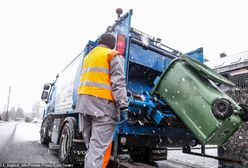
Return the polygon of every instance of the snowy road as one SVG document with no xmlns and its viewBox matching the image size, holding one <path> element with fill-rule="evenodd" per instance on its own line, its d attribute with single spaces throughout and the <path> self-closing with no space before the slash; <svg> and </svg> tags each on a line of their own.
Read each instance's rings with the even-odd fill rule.
<svg viewBox="0 0 248 168">
<path fill-rule="evenodd" d="M 34 164 L 39 163 L 48 163 L 59 164 L 58 159 L 49 153 L 48 148 L 40 144 L 39 139 L 39 133 L 40 125 L 38 124 L 30 123 L 14 122 L 11 122 L 7 123 L 0 123 L 0 163 L 3 164 L 11 163 L 13 164 L 9 164 L 9 168 L 15 164 L 27 164 L 32 167 L 36 167 L 35 166 Z"/>
<path fill-rule="evenodd" d="M 60 167 L 59 161 L 56 156 L 52 155 L 46 146 L 40 144 L 39 138 L 39 134 L 40 124 L 29 123 L 19 122 L 10 122 L 6 123 L 0 123 L 0 168 L 1 164 L 5 163 L 28 164 L 29 167 L 38 167 L 34 164 L 39 163 L 44 164 L 48 164 L 47 168 L 48 167 Z M 204 158 L 197 156 L 195 156 L 184 154 L 180 151 L 176 150 L 177 151 L 168 151 L 168 161 L 159 161 L 151 167 L 166 168 L 217 168 L 217 161 L 213 159 Z M 208 154 L 216 155 L 216 149 L 207 150 Z"/>
</svg>

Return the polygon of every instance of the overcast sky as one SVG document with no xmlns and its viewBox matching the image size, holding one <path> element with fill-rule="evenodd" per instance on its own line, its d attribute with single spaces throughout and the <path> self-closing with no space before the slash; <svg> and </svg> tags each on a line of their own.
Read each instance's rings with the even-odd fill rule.
<svg viewBox="0 0 248 168">
<path fill-rule="evenodd" d="M 0 73 L 1 77 L 0 98 L 0 113 L 4 108 L 7 102 L 8 92 L 9 85 L 12 87 L 10 106 L 18 106 L 23 107 L 25 111 L 31 111 L 32 106 L 40 97 L 44 82 L 51 82 L 62 69 L 83 50 L 84 46 L 89 39 L 93 40 L 100 34 L 105 31 L 106 27 L 112 24 L 116 18 L 115 9 L 122 6 L 124 12 L 133 9 L 132 26 L 156 37 L 162 38 L 162 42 L 171 47 L 179 50 L 183 52 L 187 52 L 200 47 L 204 47 L 204 54 L 205 58 L 212 60 L 218 57 L 221 52 L 225 52 L 227 55 L 243 51 L 248 50 L 248 28 L 247 19 L 248 13 L 246 0 L 176 0 L 135 0 L 91 0 L 83 1 L 69 0 L 65 1 L 61 0 L 0 0 Z"/>
</svg>

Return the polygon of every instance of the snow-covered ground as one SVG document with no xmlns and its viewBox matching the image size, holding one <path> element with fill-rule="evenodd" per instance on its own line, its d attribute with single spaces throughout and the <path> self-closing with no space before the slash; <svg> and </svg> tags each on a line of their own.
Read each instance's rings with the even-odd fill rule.
<svg viewBox="0 0 248 168">
<path fill-rule="evenodd" d="M 204 157 L 187 154 L 182 153 L 182 151 L 180 150 L 169 150 L 168 153 L 168 159 L 169 161 L 173 161 L 185 164 L 185 165 L 189 164 L 188 165 L 196 167 L 205 168 L 218 168 L 218 161 L 215 159 L 208 158 Z M 206 149 L 206 154 L 210 155 L 217 156 L 217 150 L 216 148 L 214 149 Z M 193 149 L 192 152 L 196 152 L 200 153 L 201 150 L 199 149 Z M 197 146 L 198 148 L 201 146 Z M 213 147 L 215 146 L 210 146 Z"/>
<path fill-rule="evenodd" d="M 0 125 L 3 123 L 5 123 L 5 121 L 1 120 L 0 121 Z"/>
<path fill-rule="evenodd" d="M 0 150 L 9 142 L 14 135 L 14 133 L 13 133 L 16 127 L 17 123 L 15 122 L 1 122 L 0 125 Z"/>
<path fill-rule="evenodd" d="M 10 163 L 25 164 L 30 164 L 25 167 L 38 167 L 31 164 L 39 164 L 39 165 L 43 164 L 52 163 L 53 166 L 59 163 L 58 159 L 50 153 L 47 147 L 41 144 L 39 140 L 40 138 L 39 136 L 40 124 L 34 123 L 27 123 L 19 121 L 17 122 L 11 122 L 1 123 L 0 128 L 0 168 L 2 163 Z M 42 167 L 44 166 L 39 166 Z"/>
<path fill-rule="evenodd" d="M 22 124 L 18 124 L 16 130 L 14 141 L 36 141 L 37 139 L 37 142 L 40 138 L 39 129 L 40 131 L 40 124 L 32 123 L 20 123 Z"/>
</svg>

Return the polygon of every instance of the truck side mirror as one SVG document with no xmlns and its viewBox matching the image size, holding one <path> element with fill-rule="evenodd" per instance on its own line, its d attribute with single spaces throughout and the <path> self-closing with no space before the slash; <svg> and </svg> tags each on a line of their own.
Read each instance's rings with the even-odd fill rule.
<svg viewBox="0 0 248 168">
<path fill-rule="evenodd" d="M 50 83 L 47 83 L 43 86 L 43 90 L 47 90 L 48 91 L 50 89 L 51 85 Z"/>
<path fill-rule="evenodd" d="M 44 90 L 43 92 L 42 90 L 41 100 L 47 102 L 49 94 L 48 91 Z"/>
</svg>

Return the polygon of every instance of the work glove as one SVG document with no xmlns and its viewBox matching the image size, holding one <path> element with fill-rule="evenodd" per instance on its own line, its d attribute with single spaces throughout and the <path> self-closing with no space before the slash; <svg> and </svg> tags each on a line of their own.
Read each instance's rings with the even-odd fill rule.
<svg viewBox="0 0 248 168">
<path fill-rule="evenodd" d="M 128 108 L 126 107 L 121 109 L 120 110 L 120 120 L 117 124 L 118 127 L 121 128 L 125 127 L 127 125 L 128 121 Z"/>
<path fill-rule="evenodd" d="M 126 107 L 121 109 L 120 110 L 120 121 L 117 122 L 115 127 L 114 136 L 113 134 L 113 139 L 114 141 L 117 136 L 120 129 L 122 129 L 127 125 L 128 121 L 128 108 Z"/>
<path fill-rule="evenodd" d="M 120 117 L 121 121 L 123 121 L 127 123 L 128 121 L 128 108 L 126 108 L 128 107 L 124 108 L 121 110 L 120 111 Z"/>
</svg>

